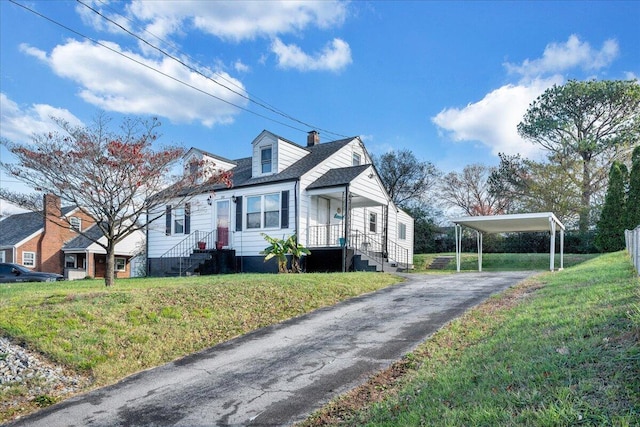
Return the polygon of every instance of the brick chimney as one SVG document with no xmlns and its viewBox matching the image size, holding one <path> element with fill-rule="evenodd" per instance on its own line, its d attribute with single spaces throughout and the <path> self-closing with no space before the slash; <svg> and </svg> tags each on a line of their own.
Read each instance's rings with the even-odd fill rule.
<svg viewBox="0 0 640 427">
<path fill-rule="evenodd" d="M 58 196 L 51 194 L 45 194 L 43 202 L 44 230 L 40 240 L 39 248 L 36 265 L 39 271 L 58 273 L 62 273 L 63 269 L 63 256 L 61 250 L 64 243 L 63 232 L 64 228 L 68 228 L 62 219 L 61 205 L 61 201 Z"/>
<path fill-rule="evenodd" d="M 309 132 L 308 131 L 307 143 L 307 147 L 315 146 L 316 145 L 320 143 L 320 137 L 318 132 L 314 130 Z"/>
</svg>

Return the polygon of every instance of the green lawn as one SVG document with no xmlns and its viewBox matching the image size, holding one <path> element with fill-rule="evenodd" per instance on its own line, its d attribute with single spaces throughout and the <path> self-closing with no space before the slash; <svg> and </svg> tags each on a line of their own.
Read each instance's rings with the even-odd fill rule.
<svg viewBox="0 0 640 427">
<path fill-rule="evenodd" d="M 0 284 L 0 336 L 7 336 L 42 354 L 55 363 L 92 378 L 90 388 L 112 383 L 134 372 L 162 364 L 267 325 L 282 321 L 363 293 L 374 291 L 398 282 L 398 276 L 372 273 L 350 273 L 346 274 L 303 274 L 299 275 L 247 274 L 182 278 L 157 278 L 118 280 L 113 288 L 105 288 L 103 280 L 89 280 L 52 283 Z M 28 383 L 0 388 L 0 423 L 17 413 L 29 411 L 35 407 L 29 388 L 39 384 Z M 40 401 L 52 402 L 52 396 L 39 396 Z M 20 400 L 20 405 L 7 403 Z"/>
<path fill-rule="evenodd" d="M 601 256 L 563 271 L 543 273 L 490 300 L 448 325 L 387 372 L 371 379 L 365 386 L 336 401 L 307 421 L 305 425 L 392 426 L 570 426 L 640 426 L 640 283 L 625 253 L 620 252 Z M 359 411 L 354 403 L 361 396 L 367 396 L 364 401 L 379 393 L 379 403 L 365 404 Z M 383 381 L 400 368 L 407 370 L 400 379 Z"/>
<path fill-rule="evenodd" d="M 549 271 L 550 254 L 546 253 L 514 254 L 502 253 L 483 253 L 483 271 L 505 271 L 524 270 Z M 428 270 L 429 264 L 438 256 L 450 256 L 452 259 L 444 271 L 449 272 L 456 270 L 455 253 L 442 253 L 440 254 L 416 254 L 414 257 L 415 272 L 421 273 L 428 272 L 434 272 L 438 270 Z M 478 267 L 478 258 L 477 253 L 461 253 L 461 271 L 477 271 Z M 578 264 L 598 256 L 598 254 L 564 254 L 564 267 L 567 268 Z M 554 258 L 554 265 L 556 269 L 560 267 L 560 255 L 556 254 Z"/>
</svg>

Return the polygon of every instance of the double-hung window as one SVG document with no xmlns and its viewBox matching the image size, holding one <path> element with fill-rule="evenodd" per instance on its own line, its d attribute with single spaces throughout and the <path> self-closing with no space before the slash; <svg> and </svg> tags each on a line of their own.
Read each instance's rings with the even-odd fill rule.
<svg viewBox="0 0 640 427">
<path fill-rule="evenodd" d="M 115 271 L 121 271 L 119 272 L 126 271 L 126 260 L 125 258 L 117 257 L 115 259 Z"/>
<path fill-rule="evenodd" d="M 401 240 L 406 240 L 406 224 L 403 223 L 399 223 L 398 234 L 398 239 Z"/>
<path fill-rule="evenodd" d="M 70 225 L 71 229 L 77 231 L 81 231 L 82 229 L 82 221 L 80 218 L 76 217 L 70 217 L 69 220 Z"/>
<path fill-rule="evenodd" d="M 377 231 L 377 214 L 373 212 L 369 213 L 369 232 L 374 233 L 378 232 Z"/>
<path fill-rule="evenodd" d="M 184 234 L 184 221 L 185 215 L 184 208 L 180 207 L 174 210 L 174 234 Z"/>
<path fill-rule="evenodd" d="M 165 229 L 165 233 L 168 237 L 173 234 L 190 234 L 190 218 L 191 208 L 190 203 L 187 203 L 183 206 L 174 207 L 170 205 L 166 206 L 165 218 L 166 222 Z"/>
<path fill-rule="evenodd" d="M 246 225 L 247 229 L 274 228 L 280 228 L 281 210 L 281 196 L 279 192 L 271 194 L 256 196 L 249 196 L 245 199 L 247 200 Z"/>
<path fill-rule="evenodd" d="M 361 163 L 361 158 L 360 154 L 354 152 L 352 156 L 352 165 L 355 166 L 359 166 Z"/>
<path fill-rule="evenodd" d="M 29 252 L 25 251 L 22 255 L 22 265 L 23 265 L 27 267 L 35 267 L 36 263 L 36 253 L 34 252 Z"/>
<path fill-rule="evenodd" d="M 77 256 L 74 254 L 67 254 L 69 255 L 65 255 L 65 268 L 77 269 Z"/>
<path fill-rule="evenodd" d="M 267 173 L 271 173 L 272 171 L 272 148 L 270 147 L 265 147 L 261 149 L 261 173 L 265 174 Z"/>
</svg>

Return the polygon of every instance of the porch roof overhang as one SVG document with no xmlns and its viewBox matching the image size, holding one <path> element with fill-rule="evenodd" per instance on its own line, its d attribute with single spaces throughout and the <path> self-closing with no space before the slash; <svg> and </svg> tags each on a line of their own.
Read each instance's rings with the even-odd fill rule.
<svg viewBox="0 0 640 427">
<path fill-rule="evenodd" d="M 342 168 L 338 168 L 329 170 L 306 188 L 307 194 L 312 195 L 320 195 L 338 199 L 343 198 L 347 186 L 349 187 L 350 207 L 362 207 L 386 205 L 388 202 L 386 191 L 383 186 L 374 170 L 372 165 L 368 164 Z"/>
<path fill-rule="evenodd" d="M 554 271 L 555 243 L 555 235 L 557 230 L 560 229 L 560 270 L 563 266 L 564 226 L 553 213 L 549 212 L 536 213 L 484 216 L 472 216 L 456 218 L 451 220 L 455 225 L 456 235 L 456 251 L 457 271 L 460 271 L 462 226 L 468 227 L 477 231 L 478 247 L 478 270 L 482 271 L 482 233 L 525 232 L 531 232 L 546 231 L 550 232 L 551 237 L 550 248 L 550 270 Z"/>
</svg>

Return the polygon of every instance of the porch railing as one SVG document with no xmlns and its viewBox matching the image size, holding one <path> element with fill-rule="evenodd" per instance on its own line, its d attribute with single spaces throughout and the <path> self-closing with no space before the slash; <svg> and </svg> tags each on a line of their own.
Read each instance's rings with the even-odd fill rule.
<svg viewBox="0 0 640 427">
<path fill-rule="evenodd" d="M 409 260 L 409 250 L 389 239 L 385 250 L 382 241 L 382 236 L 367 233 L 357 230 L 351 232 L 348 240 L 344 239 L 343 227 L 340 223 L 331 225 L 326 225 L 312 226 L 308 227 L 308 247 L 333 247 L 346 246 L 366 256 L 375 263 L 383 267 L 386 260 L 387 261 L 399 268 L 409 269 L 410 265 Z"/>
<path fill-rule="evenodd" d="M 328 247 L 343 246 L 345 245 L 344 234 L 344 226 L 340 224 L 333 224 L 329 225 L 308 226 L 307 247 Z"/>
</svg>

